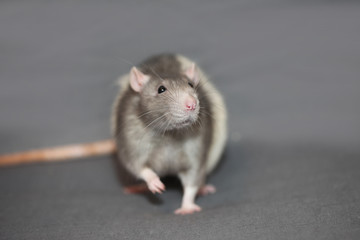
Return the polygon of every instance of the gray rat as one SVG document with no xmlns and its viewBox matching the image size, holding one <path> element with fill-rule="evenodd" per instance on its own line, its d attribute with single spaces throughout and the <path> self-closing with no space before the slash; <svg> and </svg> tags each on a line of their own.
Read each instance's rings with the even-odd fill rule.
<svg viewBox="0 0 360 240">
<path fill-rule="evenodd" d="M 166 175 L 174 175 L 179 177 L 182 183 L 184 191 L 181 207 L 174 212 L 178 214 L 188 214 L 202 210 L 194 201 L 197 194 L 215 193 L 215 187 L 205 184 L 206 177 L 213 169 L 219 160 L 225 144 L 227 135 L 226 128 L 226 111 L 224 101 L 219 93 L 208 80 L 204 73 L 190 60 L 180 55 L 163 54 L 148 58 L 137 67 L 131 69 L 130 73 L 122 77 L 120 91 L 113 105 L 112 118 L 112 130 L 114 139 L 84 144 L 79 144 L 0 155 L 0 166 L 5 166 L 26 163 L 60 161 L 112 153 L 116 151 L 124 167 L 136 177 L 145 181 L 149 190 L 154 193 L 162 193 L 166 188 L 159 178 Z M 133 185 L 132 192 L 142 189 Z M 132 189 L 128 187 L 125 191 Z"/>
<path fill-rule="evenodd" d="M 149 190 L 154 193 L 162 193 L 166 188 L 159 178 L 168 175 L 174 175 L 180 178 L 184 190 L 181 207 L 175 210 L 175 214 L 189 214 L 202 210 L 195 202 L 195 198 L 198 193 L 210 193 L 216 191 L 213 186 L 205 184 L 206 176 L 214 169 L 220 158 L 226 142 L 227 134 L 226 120 L 227 116 L 225 105 L 222 96 L 208 80 L 205 74 L 190 60 L 181 55 L 161 54 L 149 58 L 145 60 L 120 79 L 120 91 L 113 105 L 112 118 L 112 131 L 116 143 L 117 155 L 126 169 L 136 177 L 145 181 Z"/>
</svg>

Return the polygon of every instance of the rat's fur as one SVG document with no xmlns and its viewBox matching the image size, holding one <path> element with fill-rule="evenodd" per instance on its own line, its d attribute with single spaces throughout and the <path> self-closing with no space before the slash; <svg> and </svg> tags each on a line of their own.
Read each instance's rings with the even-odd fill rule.
<svg viewBox="0 0 360 240">
<path fill-rule="evenodd" d="M 226 112 L 223 100 L 219 93 L 208 80 L 204 73 L 199 69 L 194 68 L 198 77 L 198 81 L 191 79 L 193 75 L 189 75 L 187 71 L 193 65 L 189 59 L 178 55 L 165 54 L 151 57 L 140 64 L 137 69 L 133 69 L 131 73 L 122 77 L 121 82 L 121 89 L 117 98 L 114 102 L 112 124 L 113 134 L 117 143 L 118 156 L 126 168 L 137 177 L 142 179 L 148 184 L 150 191 L 159 192 L 165 190 L 158 176 L 175 175 L 179 177 L 184 187 L 184 196 L 182 206 L 176 213 L 185 214 L 201 210 L 194 202 L 195 194 L 205 183 L 206 175 L 213 170 L 219 160 L 226 141 Z M 196 108 L 192 111 L 183 111 L 183 99 L 190 96 L 196 101 Z M 133 71 L 142 76 L 146 80 L 140 90 L 134 87 L 131 77 L 136 78 Z M 160 94 L 156 91 L 160 85 L 166 87 L 166 92 Z"/>
</svg>

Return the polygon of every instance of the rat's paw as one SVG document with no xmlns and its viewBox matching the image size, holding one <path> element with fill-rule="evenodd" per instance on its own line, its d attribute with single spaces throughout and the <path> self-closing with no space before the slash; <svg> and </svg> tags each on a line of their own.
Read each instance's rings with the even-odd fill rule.
<svg viewBox="0 0 360 240">
<path fill-rule="evenodd" d="M 124 187 L 124 193 L 127 194 L 132 194 L 145 193 L 149 191 L 149 190 L 146 184 L 145 183 L 141 183 L 139 184 L 133 185 Z"/>
<path fill-rule="evenodd" d="M 147 183 L 149 190 L 153 193 L 161 193 L 165 190 L 165 186 L 161 181 L 159 178 L 160 177 L 156 177 L 154 178 Z"/>
<path fill-rule="evenodd" d="M 204 196 L 210 194 L 212 194 L 216 192 L 216 187 L 210 184 L 208 184 L 203 186 L 202 186 L 199 190 L 197 194 L 200 196 Z"/>
<path fill-rule="evenodd" d="M 191 214 L 195 212 L 199 212 L 201 211 L 201 207 L 199 207 L 199 206 L 195 204 L 190 204 L 192 205 L 184 206 L 176 210 L 175 211 L 174 213 L 178 215 L 184 215 Z"/>
</svg>

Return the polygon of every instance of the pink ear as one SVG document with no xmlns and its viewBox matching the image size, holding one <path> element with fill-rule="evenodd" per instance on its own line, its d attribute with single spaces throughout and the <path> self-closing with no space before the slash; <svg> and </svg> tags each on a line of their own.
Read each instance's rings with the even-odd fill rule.
<svg viewBox="0 0 360 240">
<path fill-rule="evenodd" d="M 198 84 L 200 79 L 199 78 L 199 74 L 196 66 L 195 63 L 192 63 L 191 66 L 186 69 L 184 73 L 185 73 L 185 74 L 189 79 L 193 81 L 194 85 L 197 85 Z"/>
<path fill-rule="evenodd" d="M 133 67 L 130 72 L 130 83 L 131 87 L 134 91 L 139 92 L 143 89 L 143 86 L 147 83 L 150 78 L 150 77 L 144 74 L 135 67 Z"/>
</svg>

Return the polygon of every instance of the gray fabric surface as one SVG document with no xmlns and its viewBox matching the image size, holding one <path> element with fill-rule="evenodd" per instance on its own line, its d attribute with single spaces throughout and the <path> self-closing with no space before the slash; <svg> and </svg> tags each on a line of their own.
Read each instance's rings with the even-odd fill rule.
<svg viewBox="0 0 360 240">
<path fill-rule="evenodd" d="M 154 53 L 165 52 L 177 52 L 194 59 L 202 66 L 225 97 L 228 106 L 230 136 L 223 162 L 208 180 L 219 188 L 217 194 L 197 199 L 204 211 L 190 216 L 176 216 L 171 212 L 180 205 L 181 191 L 178 184 L 171 181 L 167 191 L 162 196 L 125 195 L 122 190 L 115 161 L 110 157 L 101 157 L 63 163 L 27 165 L 0 169 L 0 239 L 272 239 L 360 239 L 360 233 L 360 45 L 360 5 L 355 1 L 226 1 L 217 2 L 183 1 L 170 4 L 164 1 L 32 1 L 0 1 L 0 153 L 10 152 L 80 142 L 88 142 L 108 138 L 110 107 L 117 90 L 113 83 L 118 76 L 127 72 L 131 65 Z"/>
</svg>

